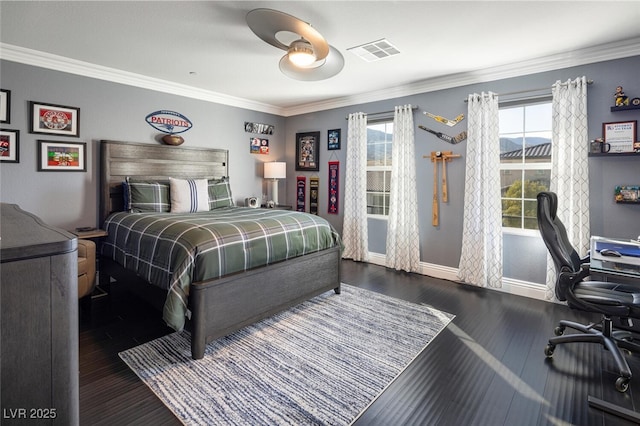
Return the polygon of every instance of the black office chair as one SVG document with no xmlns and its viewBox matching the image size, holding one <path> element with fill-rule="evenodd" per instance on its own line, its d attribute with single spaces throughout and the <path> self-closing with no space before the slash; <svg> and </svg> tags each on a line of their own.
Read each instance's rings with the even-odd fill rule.
<svg viewBox="0 0 640 426">
<path fill-rule="evenodd" d="M 589 275 L 589 257 L 581 258 L 573 247 L 567 236 L 566 229 L 556 215 L 557 207 L 557 195 L 552 192 L 542 192 L 537 195 L 537 216 L 539 230 L 554 262 L 558 274 L 555 290 L 558 299 L 566 302 L 570 308 L 602 315 L 601 322 L 585 325 L 570 321 L 562 320 L 554 331 L 557 337 L 550 338 L 544 354 L 551 358 L 557 344 L 576 342 L 596 342 L 604 346 L 612 355 L 619 370 L 619 376 L 615 384 L 617 390 L 623 392 L 627 391 L 632 374 L 627 362 L 622 353 L 621 348 L 634 352 L 640 352 L 640 345 L 631 342 L 631 332 L 618 330 L 614 331 L 612 318 L 620 318 L 623 323 L 630 318 L 640 318 L 640 288 L 611 282 L 591 281 L 584 281 Z M 566 326 L 582 333 L 563 335 Z"/>
</svg>

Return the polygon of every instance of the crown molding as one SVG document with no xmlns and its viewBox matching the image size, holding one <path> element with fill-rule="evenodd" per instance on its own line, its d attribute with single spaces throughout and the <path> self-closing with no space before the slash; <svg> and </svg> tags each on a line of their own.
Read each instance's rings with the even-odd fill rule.
<svg viewBox="0 0 640 426">
<path fill-rule="evenodd" d="M 241 108 L 273 114 L 286 117 L 390 99 L 457 87 L 538 73 L 576 66 L 640 55 L 640 37 L 620 41 L 505 65 L 429 79 L 414 83 L 361 94 L 342 97 L 285 108 L 219 93 L 116 69 L 85 62 L 0 42 L 0 59 L 69 73 L 201 100 Z"/>
<path fill-rule="evenodd" d="M 468 85 L 527 75 L 611 60 L 640 55 L 640 37 L 605 44 L 569 52 L 474 71 L 444 76 L 409 84 L 358 95 L 344 97 L 287 108 L 283 111 L 285 116 L 291 116 L 384 100 Z"/>
<path fill-rule="evenodd" d="M 274 114 L 282 116 L 284 112 L 282 108 L 242 98 L 227 95 L 169 81 L 146 76 L 64 57 L 44 52 L 0 42 L 0 59 L 88 77 L 137 87 L 201 100 L 236 107 Z"/>
</svg>

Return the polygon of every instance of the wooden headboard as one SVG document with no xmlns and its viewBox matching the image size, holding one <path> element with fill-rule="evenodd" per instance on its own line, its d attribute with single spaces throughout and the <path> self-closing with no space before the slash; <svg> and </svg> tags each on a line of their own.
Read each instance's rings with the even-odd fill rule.
<svg viewBox="0 0 640 426">
<path fill-rule="evenodd" d="M 166 180 L 170 177 L 179 178 L 219 178 L 228 176 L 228 150 L 217 149 L 197 148 L 118 141 L 102 140 L 100 150 L 100 161 L 101 165 L 100 178 L 100 221 L 101 225 L 110 213 L 124 210 L 124 204 L 122 184 L 127 176 L 138 178 Z"/>
</svg>

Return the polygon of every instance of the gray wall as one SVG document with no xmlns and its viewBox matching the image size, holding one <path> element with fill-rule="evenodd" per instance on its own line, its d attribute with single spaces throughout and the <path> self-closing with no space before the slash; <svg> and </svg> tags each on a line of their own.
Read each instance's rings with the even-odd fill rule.
<svg viewBox="0 0 640 426">
<path fill-rule="evenodd" d="M 188 117 L 193 123 L 193 127 L 182 135 L 185 140 L 184 146 L 204 147 L 228 149 L 230 158 L 229 172 L 232 191 L 236 202 L 243 202 L 246 196 L 261 196 L 266 189 L 262 177 L 262 162 L 285 159 L 284 133 L 286 120 L 282 117 L 158 92 L 6 61 L 0 61 L 0 87 L 11 91 L 11 124 L 3 124 L 3 128 L 20 130 L 20 163 L 0 163 L 0 201 L 14 203 L 35 214 L 49 224 L 66 229 L 73 229 L 79 226 L 98 226 L 99 180 L 99 141 L 103 139 L 122 140 L 155 144 L 163 134 L 146 123 L 145 118 L 148 114 L 161 109 L 176 111 Z M 80 108 L 80 138 L 74 138 L 28 133 L 28 104 L 31 100 Z M 80 141 L 87 143 L 88 165 L 86 173 L 70 172 L 37 172 L 37 140 Z M 245 120 L 275 125 L 274 134 L 269 136 L 270 155 L 250 154 L 249 143 L 251 134 L 244 131 Z"/>
<path fill-rule="evenodd" d="M 327 215 L 327 161 L 334 159 L 341 161 L 340 188 L 343 196 L 347 141 L 347 114 L 358 111 L 370 113 L 393 110 L 394 106 L 410 103 L 420 107 L 415 116 L 415 123 L 454 134 L 466 128 L 466 120 L 451 129 L 423 116 L 423 110 L 449 117 L 468 112 L 465 100 L 469 93 L 488 91 L 502 93 L 550 86 L 557 80 L 563 81 L 584 75 L 596 82 L 589 89 L 589 135 L 591 139 L 601 136 L 602 122 L 640 120 L 640 110 L 610 113 L 615 87 L 620 84 L 631 97 L 640 96 L 640 82 L 637 77 L 640 66 L 640 56 L 478 84 L 285 118 L 269 114 L 211 103 L 0 60 L 0 87 L 12 91 L 11 123 L 2 127 L 21 130 L 20 164 L 0 163 L 0 201 L 18 204 L 53 225 L 69 229 L 79 226 L 97 226 L 98 190 L 98 140 L 110 139 L 155 143 L 159 134 L 144 121 L 146 114 L 161 109 L 177 111 L 191 119 L 195 127 L 183 134 L 186 146 L 225 148 L 230 150 L 230 178 L 237 203 L 249 196 L 260 196 L 267 189 L 262 177 L 262 161 L 287 160 L 287 180 L 280 183 L 280 200 L 295 206 L 295 176 L 320 176 L 319 213 L 341 231 L 344 202 L 340 200 L 338 215 Z M 456 268 L 460 254 L 466 142 L 452 146 L 416 128 L 416 162 L 419 199 L 421 261 Z M 621 238 L 634 238 L 640 235 L 640 205 L 617 205 L 613 200 L 613 188 L 620 184 L 640 184 L 640 161 L 638 157 L 590 158 L 591 228 L 593 234 Z M 28 134 L 28 100 L 47 102 L 81 108 L 80 139 Z M 511 235 L 505 238 L 505 277 L 543 283 L 546 250 L 539 238 Z M 87 173 L 37 172 L 36 157 L 38 139 L 64 141 L 86 141 L 88 146 L 89 161 Z M 433 169 L 430 161 L 421 157 L 437 150 L 451 150 L 464 156 L 448 164 L 449 204 L 441 203 L 440 227 L 431 227 L 431 209 Z M 321 131 L 320 172 L 295 172 L 295 133 Z M 275 133 L 269 137 L 271 153 L 267 156 L 249 154 L 249 134 L 244 132 L 244 121 L 262 122 L 275 125 Z M 370 219 L 370 251 L 381 253 L 385 251 L 386 221 Z M 327 130 L 342 128 L 342 150 L 327 151 Z"/>
<path fill-rule="evenodd" d="M 453 135 L 466 128 L 466 120 L 451 129 L 421 114 L 426 111 L 452 118 L 467 111 L 465 100 L 469 94 L 484 91 L 503 93 L 542 88 L 549 88 L 558 80 L 564 81 L 584 75 L 595 82 L 588 88 L 589 139 L 602 136 L 602 122 L 640 120 L 640 110 L 611 113 L 615 86 L 622 85 L 629 97 L 640 97 L 640 81 L 637 77 L 640 66 L 640 56 L 629 58 L 477 84 L 292 117 L 286 120 L 287 161 L 292 165 L 295 157 L 295 133 L 320 130 L 322 147 L 320 177 L 320 211 L 340 230 L 343 216 L 326 215 L 327 160 L 334 154 L 340 161 L 341 171 L 346 167 L 347 125 L 344 116 L 357 111 L 370 113 L 393 110 L 396 105 L 410 104 L 420 106 L 414 117 L 416 126 L 420 124 Z M 451 145 L 420 129 L 416 129 L 416 162 L 419 204 L 421 261 L 429 263 L 457 268 L 461 251 L 466 141 L 456 145 Z M 634 238 L 640 235 L 640 205 L 616 204 L 613 199 L 614 186 L 622 184 L 640 184 L 640 156 L 636 157 L 590 158 L 591 226 L 592 234 L 620 238 Z M 516 235 L 506 235 L 504 247 L 505 277 L 541 283 L 545 281 L 546 249 L 540 238 Z M 440 203 L 440 226 L 431 226 L 431 203 L 433 192 L 433 170 L 429 159 L 421 158 L 431 151 L 451 150 L 464 156 L 447 164 L 449 192 L 449 204 Z M 369 250 L 378 253 L 385 253 L 386 221 L 369 219 Z M 342 128 L 342 149 L 338 151 L 326 151 L 326 131 L 333 128 Z M 293 203 L 295 179 L 287 179 L 289 203 Z M 514 99 L 516 95 L 502 98 Z M 344 192 L 344 180 L 340 185 Z M 298 172 L 298 175 L 312 175 Z"/>
</svg>

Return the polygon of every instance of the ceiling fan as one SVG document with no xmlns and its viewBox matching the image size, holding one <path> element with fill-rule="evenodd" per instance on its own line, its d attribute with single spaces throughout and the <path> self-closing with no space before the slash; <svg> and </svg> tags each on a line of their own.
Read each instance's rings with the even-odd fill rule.
<svg viewBox="0 0 640 426">
<path fill-rule="evenodd" d="M 273 9 L 260 8 L 249 11 L 246 17 L 248 27 L 262 40 L 274 46 L 287 52 L 280 60 L 279 65 L 281 72 L 291 78 L 304 81 L 314 81 L 326 79 L 334 76 L 340 72 L 344 65 L 344 58 L 338 50 L 327 43 L 320 33 L 309 24 L 293 16 Z M 278 36 L 285 37 L 289 33 L 295 35 L 295 39 L 286 43 L 278 39 Z"/>
</svg>

